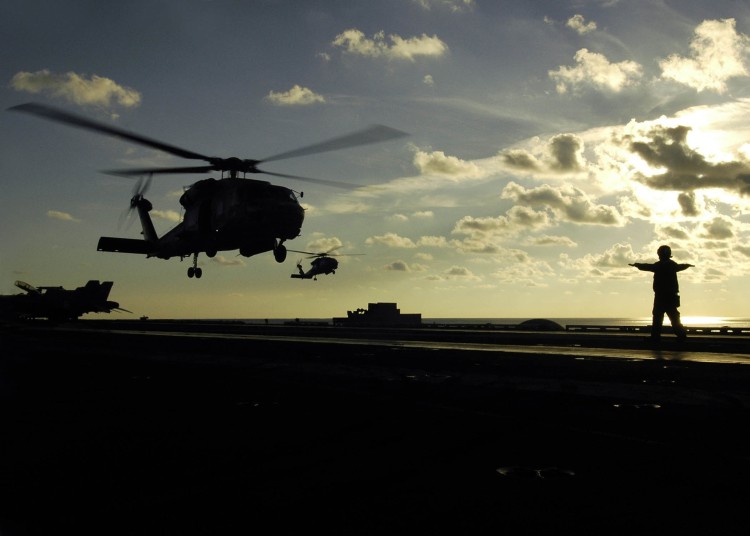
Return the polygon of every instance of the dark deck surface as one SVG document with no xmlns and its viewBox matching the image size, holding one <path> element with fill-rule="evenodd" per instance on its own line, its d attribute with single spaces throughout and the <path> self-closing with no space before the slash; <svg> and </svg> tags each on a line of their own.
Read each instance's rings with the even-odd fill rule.
<svg viewBox="0 0 750 536">
<path fill-rule="evenodd" d="M 746 437 L 750 414 L 750 368 L 741 362 L 748 349 L 743 339 L 690 340 L 687 350 L 667 339 L 659 350 L 646 346 L 642 336 L 582 334 L 519 334 L 491 340 L 436 331 L 428 337 L 388 331 L 321 336 L 320 332 L 216 330 L 192 326 L 155 333 L 122 332 L 82 322 L 74 329 L 38 326 L 1 330 L 0 407 L 3 419 L 0 471 L 0 533 L 5 534 L 52 534 L 62 531 L 105 534 L 295 534 L 323 531 L 327 534 L 665 534 L 746 534 L 750 476 L 750 450 Z M 712 353 L 735 356 L 727 362 L 702 362 L 689 356 Z M 509 351 L 486 351 L 485 345 L 509 346 Z"/>
</svg>

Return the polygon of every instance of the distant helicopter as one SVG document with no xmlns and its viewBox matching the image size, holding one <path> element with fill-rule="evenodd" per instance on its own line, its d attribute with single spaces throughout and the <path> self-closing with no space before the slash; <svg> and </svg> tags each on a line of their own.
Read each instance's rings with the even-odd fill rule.
<svg viewBox="0 0 750 536">
<path fill-rule="evenodd" d="M 335 274 L 335 271 L 338 267 L 338 261 L 332 257 L 343 256 L 364 255 L 362 254 L 341 254 L 335 255 L 331 253 L 342 246 L 338 246 L 325 252 L 319 253 L 313 253 L 304 251 L 290 250 L 289 251 L 311 255 L 306 258 L 314 258 L 311 262 L 311 268 L 306 272 L 302 269 L 301 260 L 297 264 L 298 274 L 291 274 L 290 278 L 307 279 L 317 280 L 317 275 Z"/>
<path fill-rule="evenodd" d="M 41 286 L 37 287 L 22 281 L 16 281 L 15 285 L 26 293 L 7 296 L 0 296 L 0 318 L 9 319 L 21 319 L 44 318 L 55 321 L 74 320 L 86 313 L 93 312 L 108 313 L 114 310 L 127 312 L 131 312 L 119 307 L 119 303 L 107 300 L 113 285 L 111 281 L 101 282 L 97 280 L 91 280 L 83 287 L 79 287 L 74 290 L 67 290 L 62 287 Z"/>
<path fill-rule="evenodd" d="M 406 136 L 404 132 L 382 125 L 375 125 L 360 131 L 258 160 L 250 159 L 209 157 L 42 104 L 26 103 L 8 109 L 39 116 L 43 118 L 123 139 L 188 159 L 205 160 L 209 165 L 199 166 L 110 170 L 105 173 L 123 176 L 140 176 L 132 195 L 128 212 L 137 211 L 141 223 L 143 239 L 100 237 L 97 247 L 98 251 L 142 254 L 163 259 L 193 257 L 192 265 L 187 272 L 188 277 L 202 277 L 202 269 L 197 266 L 199 252 L 205 252 L 208 257 L 214 257 L 218 251 L 238 250 L 242 256 L 248 257 L 271 250 L 277 263 L 285 260 L 287 251 L 283 243 L 300 235 L 304 212 L 293 190 L 264 181 L 243 178 L 248 173 L 256 173 L 352 189 L 358 186 L 345 183 L 277 173 L 258 169 L 259 164 L 273 161 L 380 142 Z M 204 173 L 213 171 L 221 172 L 221 179 L 208 178 L 194 182 L 181 196 L 180 203 L 185 210 L 183 220 L 161 237 L 157 235 L 149 213 L 153 207 L 145 197 L 152 176 L 157 174 Z"/>
</svg>

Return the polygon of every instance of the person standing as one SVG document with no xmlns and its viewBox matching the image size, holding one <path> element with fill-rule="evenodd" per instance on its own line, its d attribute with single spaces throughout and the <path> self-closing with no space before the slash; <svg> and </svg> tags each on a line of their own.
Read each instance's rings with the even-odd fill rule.
<svg viewBox="0 0 750 536">
<path fill-rule="evenodd" d="M 653 281 L 654 301 L 652 313 L 653 317 L 651 336 L 652 341 L 659 341 L 661 333 L 664 315 L 667 315 L 678 339 L 685 339 L 687 334 L 685 329 L 680 320 L 680 314 L 678 309 L 680 305 L 679 286 L 677 273 L 695 265 L 690 264 L 678 264 L 671 259 L 672 255 L 670 246 L 662 245 L 657 249 L 658 261 L 654 263 L 631 263 L 630 265 L 640 270 L 654 272 Z"/>
</svg>

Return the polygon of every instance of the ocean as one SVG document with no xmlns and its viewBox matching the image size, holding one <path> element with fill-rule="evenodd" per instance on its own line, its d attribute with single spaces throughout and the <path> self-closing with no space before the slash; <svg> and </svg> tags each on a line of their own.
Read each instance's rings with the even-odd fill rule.
<svg viewBox="0 0 750 536">
<path fill-rule="evenodd" d="M 651 324 L 651 316 L 646 317 L 596 318 L 559 318 L 551 317 L 546 319 L 556 322 L 564 327 L 570 325 L 595 325 L 618 326 L 647 326 Z M 750 317 L 687 316 L 682 316 L 682 322 L 685 326 L 700 327 L 750 327 Z M 496 324 L 501 325 L 517 325 L 532 318 L 436 318 L 422 317 L 422 324 L 427 326 L 431 324 L 468 325 Z M 330 323 L 332 318 L 278 318 L 274 319 L 241 319 L 240 322 L 251 324 L 283 324 L 287 322 L 299 321 L 303 322 Z M 670 325 L 669 319 L 665 317 L 663 325 Z"/>
</svg>

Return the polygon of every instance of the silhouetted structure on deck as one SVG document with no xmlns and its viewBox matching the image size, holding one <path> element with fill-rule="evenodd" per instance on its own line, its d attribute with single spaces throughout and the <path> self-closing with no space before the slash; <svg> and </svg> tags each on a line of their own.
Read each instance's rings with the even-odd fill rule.
<svg viewBox="0 0 750 536">
<path fill-rule="evenodd" d="M 359 308 L 353 311 L 347 311 L 347 317 L 337 317 L 332 320 L 334 325 L 345 326 L 421 326 L 421 313 L 406 314 L 402 314 L 398 308 L 396 303 L 378 303 L 369 303 L 367 310 Z"/>
</svg>

